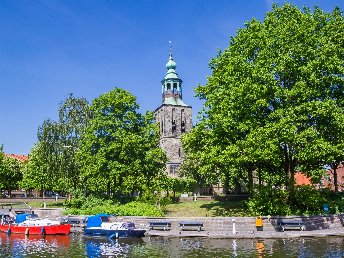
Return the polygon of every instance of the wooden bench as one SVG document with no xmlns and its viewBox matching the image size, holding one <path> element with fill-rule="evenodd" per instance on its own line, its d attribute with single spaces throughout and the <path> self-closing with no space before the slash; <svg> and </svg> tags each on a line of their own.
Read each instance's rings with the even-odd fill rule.
<svg viewBox="0 0 344 258">
<path fill-rule="evenodd" d="M 179 222 L 180 228 L 180 230 L 196 230 L 201 231 L 203 226 L 203 222 L 199 221 L 181 221 Z"/>
<path fill-rule="evenodd" d="M 169 221 L 151 221 L 150 220 L 149 225 L 150 230 L 156 229 L 165 230 L 171 230 L 171 222 Z"/>
<path fill-rule="evenodd" d="M 278 227 L 280 231 L 286 231 L 284 230 L 289 229 L 293 230 L 294 229 L 301 230 L 301 231 L 305 230 L 305 225 L 303 221 L 301 220 L 278 220 L 277 223 Z"/>
</svg>

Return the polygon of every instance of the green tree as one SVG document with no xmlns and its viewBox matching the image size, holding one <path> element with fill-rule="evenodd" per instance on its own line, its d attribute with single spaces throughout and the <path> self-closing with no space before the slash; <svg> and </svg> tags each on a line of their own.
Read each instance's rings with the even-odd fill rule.
<svg viewBox="0 0 344 258">
<path fill-rule="evenodd" d="M 23 171 L 25 167 L 25 165 L 20 161 L 14 158 L 10 157 L 3 156 L 2 160 L 2 164 L 0 167 L 0 177 L 1 179 L 0 184 L 2 187 L 2 189 L 6 189 L 8 191 L 8 195 L 11 196 L 11 191 L 14 190 L 18 189 L 19 184 L 23 177 Z"/>
<path fill-rule="evenodd" d="M 229 47 L 210 62 L 212 73 L 207 84 L 196 88 L 197 95 L 205 101 L 201 122 L 203 130 L 192 130 L 195 136 L 186 138 L 195 138 L 199 135 L 209 135 L 214 147 L 204 146 L 201 150 L 211 155 L 210 159 L 221 163 L 219 167 L 227 169 L 232 166 L 238 169 L 228 170 L 234 178 L 239 170 L 246 171 L 246 178 L 251 190 L 253 185 L 253 173 L 260 172 L 263 180 L 268 180 L 271 176 L 273 183 L 287 185 L 293 197 L 294 173 L 303 166 L 309 170 L 304 172 L 310 174 L 330 160 L 324 152 L 320 158 L 315 156 L 324 150 L 324 145 L 335 146 L 335 139 L 343 139 L 343 130 L 339 130 L 338 121 L 343 121 L 343 81 L 344 28 L 343 15 L 338 7 L 331 13 L 325 13 L 316 6 L 313 12 L 306 8 L 302 12 L 295 6 L 286 4 L 281 7 L 274 5 L 272 11 L 267 14 L 262 22 L 255 19 L 245 24 L 245 28 L 239 29 L 236 36 L 231 38 Z M 333 125 L 337 129 L 332 131 L 332 137 L 326 137 L 324 132 L 328 132 Z M 220 151 L 211 151 L 207 148 L 216 148 Z M 335 156 L 340 157 L 343 150 L 339 151 Z M 219 169 L 222 175 L 225 170 Z"/>
<path fill-rule="evenodd" d="M 115 89 L 93 100 L 91 107 L 92 117 L 88 128 L 85 135 L 82 140 L 82 144 L 78 155 L 78 159 L 82 167 L 82 181 L 87 182 L 88 190 L 95 192 L 106 192 L 108 196 L 125 193 L 132 193 L 135 191 L 141 191 L 149 189 L 153 179 L 162 173 L 164 168 L 166 159 L 165 155 L 159 147 L 159 139 L 157 126 L 153 122 L 153 114 L 149 112 L 144 116 L 137 111 L 139 107 L 136 102 L 136 98 L 128 92 L 119 88 Z"/>
<path fill-rule="evenodd" d="M 45 189 L 52 189 L 53 185 L 53 181 L 49 175 L 48 170 L 49 172 L 49 166 L 45 159 L 45 151 L 40 143 L 36 143 L 31 150 L 25 171 L 24 172 L 23 179 L 21 183 L 21 187 L 27 190 L 40 190 L 44 198 Z"/>
<path fill-rule="evenodd" d="M 75 158 L 77 150 L 79 150 L 80 140 L 86 129 L 90 116 L 89 104 L 85 98 L 76 98 L 71 94 L 59 105 L 59 120 L 56 122 L 49 119 L 44 121 L 37 131 L 38 141 L 31 151 L 29 158 L 29 163 L 23 179 L 22 186 L 27 189 L 38 189 L 45 192 L 45 190 L 68 191 L 81 187 L 79 171 L 80 167 Z"/>
<path fill-rule="evenodd" d="M 80 181 L 80 166 L 76 159 L 76 154 L 80 147 L 80 143 L 88 125 L 91 115 L 89 104 L 85 98 L 76 98 L 71 94 L 60 104 L 59 111 L 59 123 L 61 131 L 60 132 L 60 142 L 59 146 L 61 147 L 59 151 L 60 155 L 61 182 L 63 183 L 63 189 L 67 190 L 81 188 Z"/>
</svg>

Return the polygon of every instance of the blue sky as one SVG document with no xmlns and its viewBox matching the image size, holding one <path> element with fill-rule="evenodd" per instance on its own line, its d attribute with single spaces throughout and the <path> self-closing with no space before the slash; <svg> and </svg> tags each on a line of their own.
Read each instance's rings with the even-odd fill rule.
<svg viewBox="0 0 344 258">
<path fill-rule="evenodd" d="M 104 0 L 58 0 L 31 1 L 25 0 L 0 0 L 0 145 L 3 144 L 6 153 L 27 154 L 37 140 L 37 128 L 46 118 L 57 119 L 58 104 L 71 92 L 78 97 L 86 97 L 89 101 L 110 90 L 116 86 L 126 89 L 136 96 L 142 112 L 156 109 L 161 103 L 161 82 L 166 72 L 165 65 L 168 59 L 169 43 L 172 40 L 174 57 L 178 66 L 177 71 L 183 82 L 183 101 L 193 107 L 194 119 L 202 106 L 201 101 L 194 97 L 194 86 L 206 83 L 206 76 L 211 74 L 208 66 L 209 60 L 217 55 L 217 49 L 225 49 L 228 45 L 230 36 L 235 36 L 237 29 L 243 27 L 245 22 L 254 18 L 262 20 L 266 12 L 271 9 L 272 0 L 175 0 L 171 1 L 155 0 L 121 0 L 116 1 Z M 332 11 L 335 6 L 343 8 L 341 0 L 295 1 L 290 2 L 302 7 L 306 5 L 312 8 L 316 5 L 326 11 Z M 277 1 L 281 4 L 286 1 Z"/>
</svg>

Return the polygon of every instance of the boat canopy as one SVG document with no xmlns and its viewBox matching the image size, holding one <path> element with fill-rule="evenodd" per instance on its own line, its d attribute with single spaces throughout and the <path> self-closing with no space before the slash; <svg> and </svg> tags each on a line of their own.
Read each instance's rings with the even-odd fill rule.
<svg viewBox="0 0 344 258">
<path fill-rule="evenodd" d="M 21 214 L 16 215 L 15 223 L 20 223 L 26 221 L 27 219 L 31 214 L 25 213 Z"/>
<path fill-rule="evenodd" d="M 103 222 L 109 222 L 110 215 L 106 214 L 99 214 L 92 216 L 88 217 L 86 228 L 93 227 L 99 227 L 102 223 Z"/>
</svg>

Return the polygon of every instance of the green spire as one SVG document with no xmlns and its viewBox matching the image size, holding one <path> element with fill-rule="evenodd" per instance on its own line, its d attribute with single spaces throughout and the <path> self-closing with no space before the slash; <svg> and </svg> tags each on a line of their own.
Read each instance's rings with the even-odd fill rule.
<svg viewBox="0 0 344 258">
<path fill-rule="evenodd" d="M 168 70 L 166 74 L 165 79 L 178 79 L 178 75 L 175 70 L 177 66 L 173 58 L 172 53 L 172 45 L 170 45 L 170 50 L 169 59 L 167 63 L 166 62 L 166 67 Z"/>
<path fill-rule="evenodd" d="M 174 105 L 187 106 L 182 100 L 182 81 L 178 76 L 177 72 L 175 70 L 177 66 L 173 58 L 172 51 L 172 45 L 170 45 L 170 49 L 169 58 L 168 62 L 166 64 L 167 72 L 164 79 L 162 81 L 162 100 L 164 104 Z"/>
</svg>

